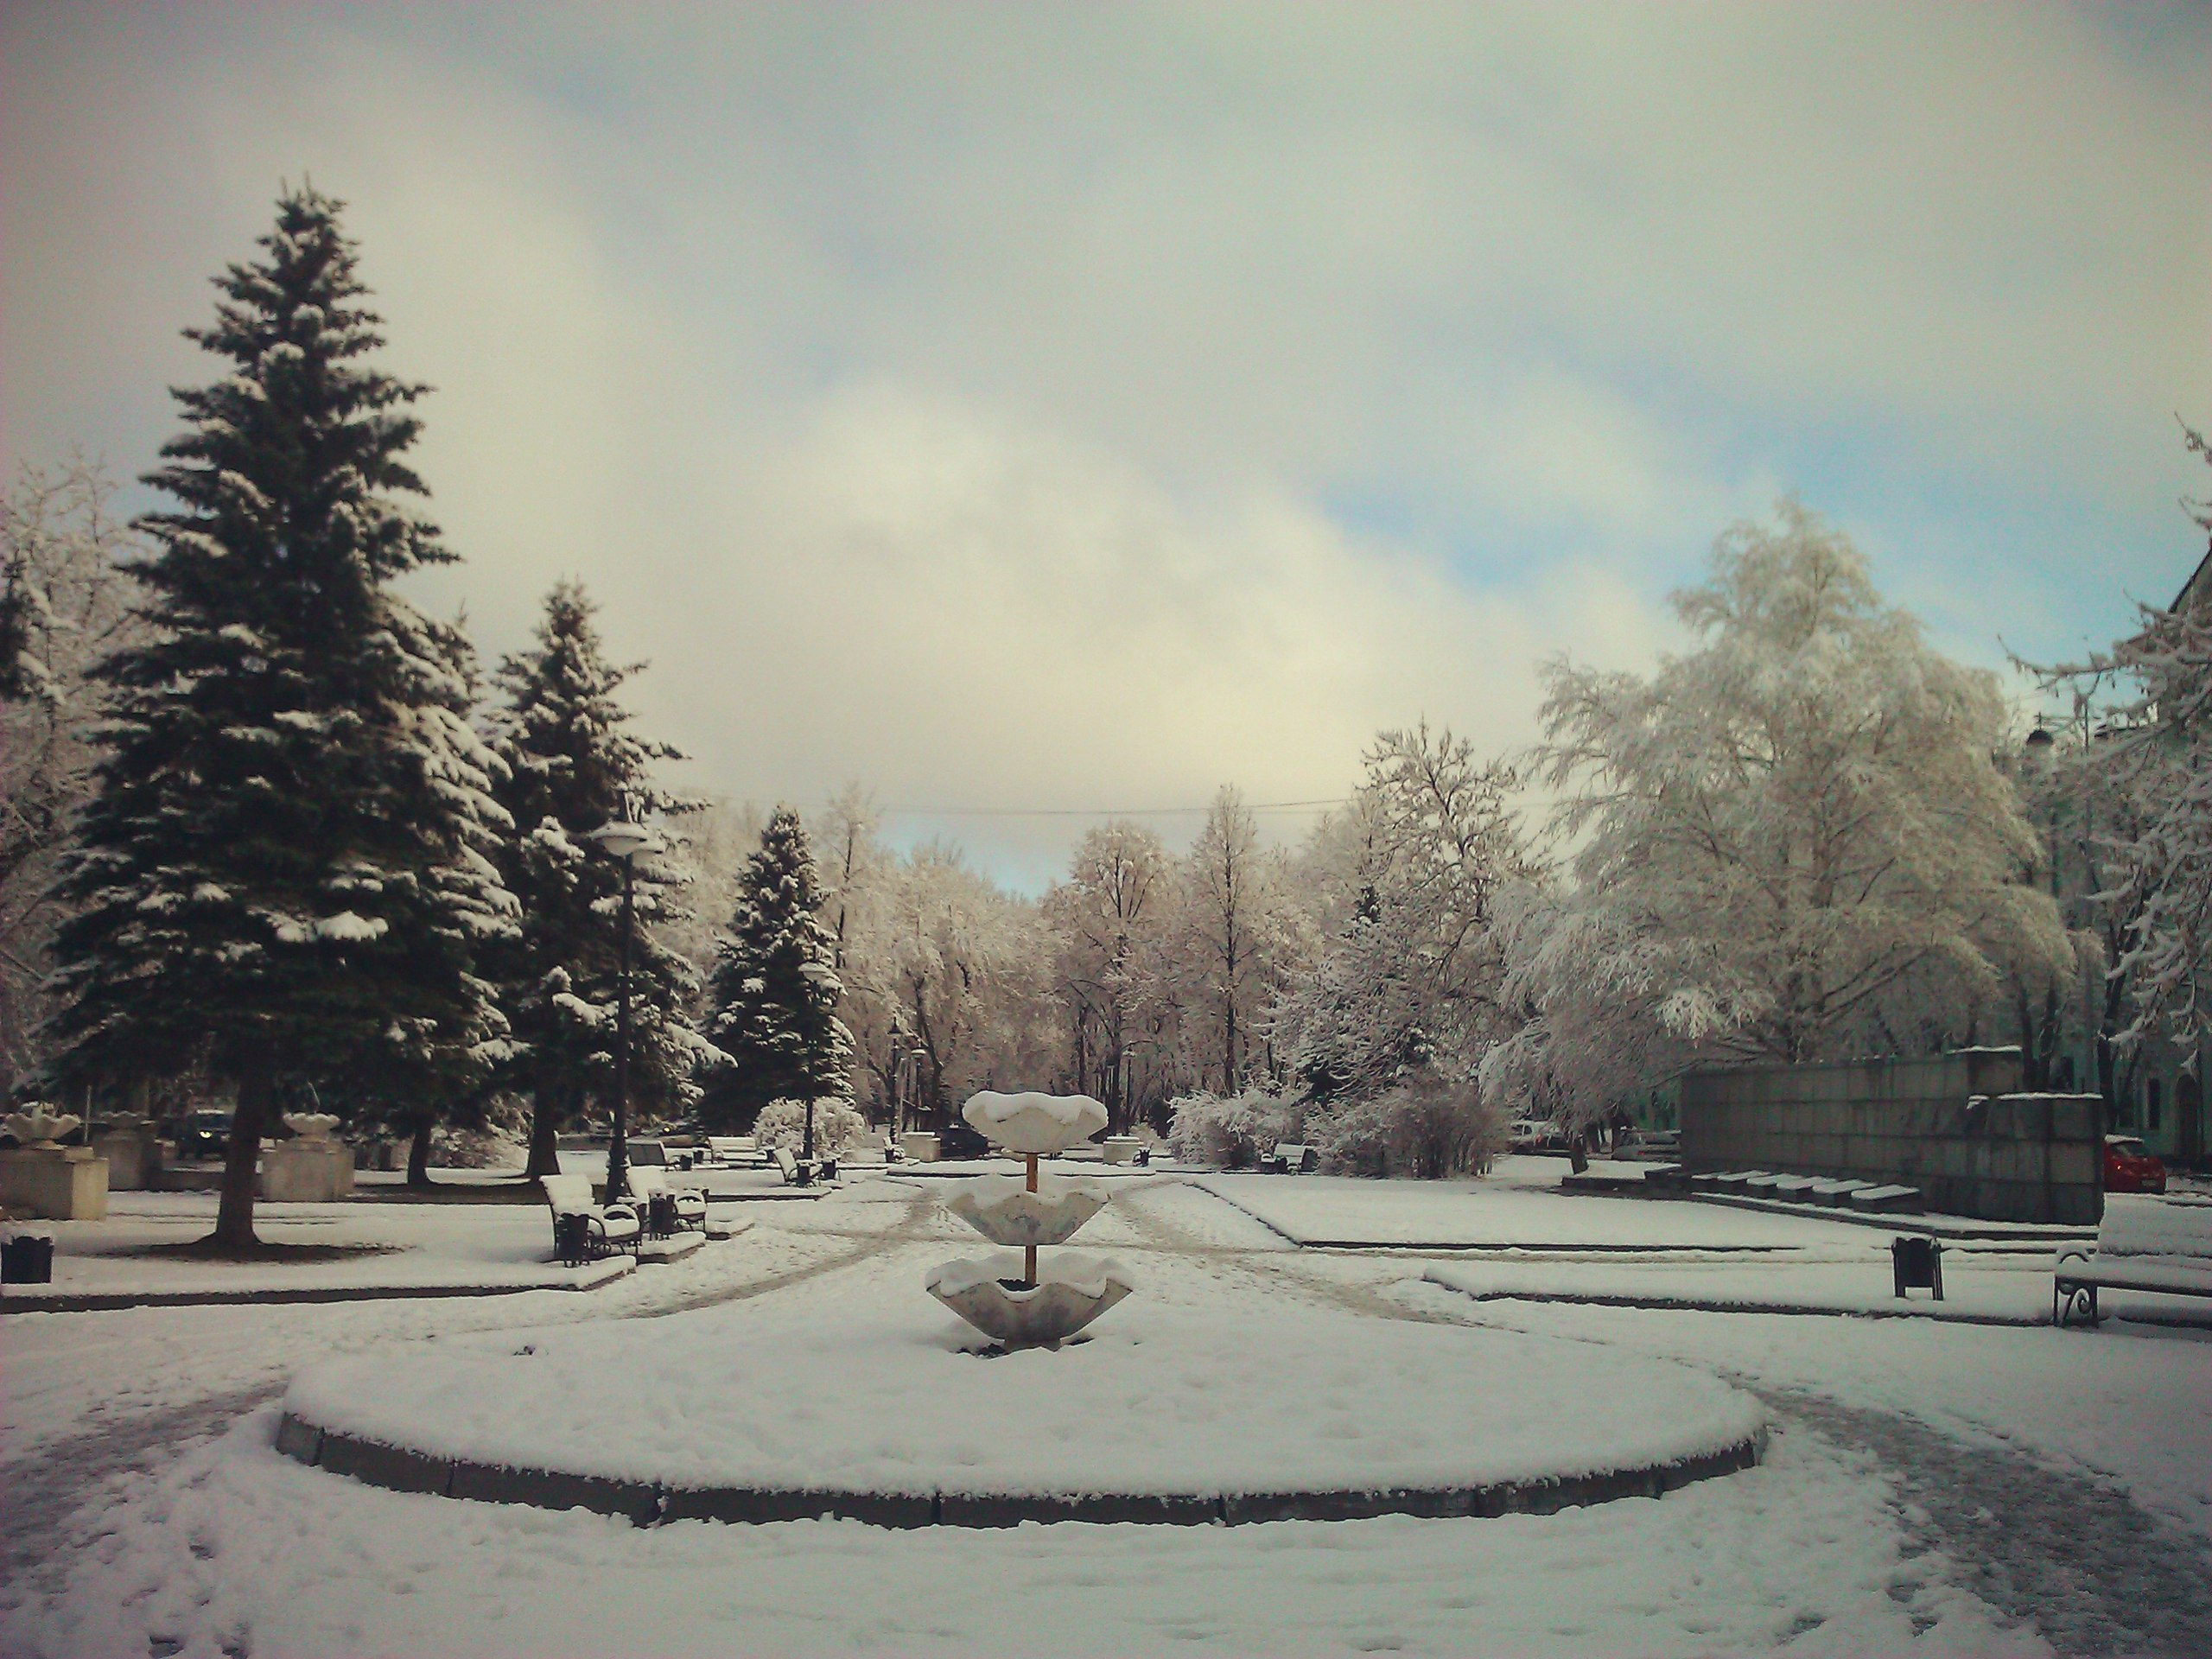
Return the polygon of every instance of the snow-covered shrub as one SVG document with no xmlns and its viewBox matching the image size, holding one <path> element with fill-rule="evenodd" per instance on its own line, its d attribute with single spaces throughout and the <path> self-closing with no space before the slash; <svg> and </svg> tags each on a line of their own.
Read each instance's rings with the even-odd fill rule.
<svg viewBox="0 0 2212 1659">
<path fill-rule="evenodd" d="M 814 1147 L 817 1156 L 840 1155 L 865 1141 L 870 1135 L 869 1126 L 861 1113 L 849 1102 L 828 1096 L 813 1102 Z M 803 1146 L 805 1103 L 783 1097 L 771 1102 L 760 1110 L 753 1129 L 753 1137 L 764 1150 L 783 1147 L 798 1154 Z"/>
<path fill-rule="evenodd" d="M 442 1126 L 433 1131 L 430 1163 L 444 1168 L 489 1169 L 521 1168 L 526 1160 L 527 1144 L 510 1129 L 493 1124 L 479 1128 Z"/>
<path fill-rule="evenodd" d="M 1227 1097 L 1203 1092 L 1180 1097 L 1169 1103 L 1173 1116 L 1169 1140 L 1178 1159 L 1231 1168 L 1249 1167 L 1279 1141 L 1299 1140 L 1303 1129 L 1303 1105 L 1299 1102 L 1255 1090 Z"/>
<path fill-rule="evenodd" d="M 1474 1078 L 1430 1066 L 1417 1071 L 1380 1094 L 1308 1116 L 1306 1132 L 1327 1166 L 1347 1173 L 1382 1176 L 1408 1174 L 1430 1179 L 1484 1170 L 1507 1140 L 1504 1111 L 1484 1099 Z"/>
</svg>

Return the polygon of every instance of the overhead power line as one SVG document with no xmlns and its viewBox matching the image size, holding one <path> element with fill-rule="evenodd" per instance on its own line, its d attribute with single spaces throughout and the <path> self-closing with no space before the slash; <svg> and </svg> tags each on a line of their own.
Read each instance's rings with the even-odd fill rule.
<svg viewBox="0 0 2212 1659">
<path fill-rule="evenodd" d="M 1199 805 L 1148 808 L 1083 809 L 908 805 L 878 806 L 874 810 L 881 814 L 925 817 L 1123 817 L 1135 818 L 1205 814 L 1211 810 L 1211 804 Z M 1351 798 L 1248 804 L 1245 810 L 1256 813 L 1316 810 L 1346 804 Z"/>
</svg>

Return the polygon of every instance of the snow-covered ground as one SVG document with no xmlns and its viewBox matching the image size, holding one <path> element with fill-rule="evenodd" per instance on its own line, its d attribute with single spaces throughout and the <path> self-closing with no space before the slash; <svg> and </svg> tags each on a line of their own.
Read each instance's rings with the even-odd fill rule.
<svg viewBox="0 0 2212 1659">
<path fill-rule="evenodd" d="M 1826 1250 L 1854 1256 L 1887 1252 L 1889 1235 L 1861 1225 L 1689 1202 L 1573 1197 L 1555 1190 L 1568 1165 L 1561 1159 L 1507 1156 L 1487 1179 L 1435 1182 L 1388 1182 L 1339 1177 L 1224 1174 L 1198 1177 L 1204 1186 L 1300 1243 L 1389 1246 L 1609 1250 L 1613 1249 Z"/>
<path fill-rule="evenodd" d="M 2212 1337 L 2116 1323 L 2095 1332 L 1475 1301 L 1420 1276 L 1469 1258 L 1298 1249 L 1227 1203 L 1173 1177 L 1134 1181 L 1084 1232 L 1085 1245 L 1128 1261 L 1144 1288 L 1097 1329 L 1222 1312 L 1389 1360 L 1393 1320 L 1433 1320 L 1589 1344 L 1591 1354 L 1676 1358 L 1760 1394 L 1776 1418 L 1763 1466 L 1670 1494 L 1542 1517 L 1185 1529 L 1081 1526 L 893 1532 L 834 1521 L 749 1528 L 685 1522 L 640 1532 L 613 1520 L 383 1492 L 281 1459 L 271 1446 L 277 1398 L 291 1373 L 336 1354 L 404 1360 L 480 1331 L 698 1356 L 690 1399 L 714 1387 L 714 1345 L 887 1317 L 910 1300 L 924 1328 L 947 1319 L 921 1292 L 922 1270 L 973 1239 L 925 1196 L 929 1182 L 875 1179 L 816 1204 L 765 1205 L 752 1232 L 599 1291 L 429 1302 L 14 1316 L 0 1322 L 8 1560 L 0 1601 L 0 1650 L 62 1654 L 701 1652 L 1143 1650 L 1885 1654 L 2212 1650 L 2203 1589 L 2212 1527 Z M 1818 1257 L 1836 1225 L 1716 1209 L 1517 1192 L 1491 1189 L 1596 1243 L 1636 1224 L 1623 1211 L 1697 1216 L 1714 1246 L 1777 1241 Z M 1367 1205 L 1404 1199 L 1412 1238 L 1434 1206 L 1483 1196 L 1363 1183 Z M 1135 1420 L 1173 1421 L 1177 1406 L 1132 1387 L 1124 1407 Z M 723 1417 L 745 1423 L 747 1379 L 731 1369 Z M 642 1417 L 663 1408 L 642 1382 L 628 1405 Z M 1079 1367 L 1092 1344 L 1035 1360 Z M 761 1415 L 790 1406 L 772 1389 L 756 1402 Z"/>
<path fill-rule="evenodd" d="M 326 1248 L 336 1259 L 243 1263 L 211 1262 L 168 1253 L 210 1234 L 219 1202 L 214 1192 L 126 1192 L 112 1193 L 106 1221 L 40 1224 L 56 1238 L 54 1292 L 100 1294 L 363 1287 L 374 1286 L 569 1285 L 581 1276 L 550 1260 L 551 1225 L 544 1204 L 369 1202 L 260 1205 L 257 1229 L 264 1243 Z"/>
</svg>

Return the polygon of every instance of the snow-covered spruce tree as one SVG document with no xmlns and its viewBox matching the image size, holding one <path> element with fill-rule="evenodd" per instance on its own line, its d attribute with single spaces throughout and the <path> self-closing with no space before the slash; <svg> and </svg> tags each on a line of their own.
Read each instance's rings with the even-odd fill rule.
<svg viewBox="0 0 2212 1659">
<path fill-rule="evenodd" d="M 431 526 L 395 498 L 424 492 L 403 458 L 420 429 L 408 407 L 421 392 L 361 361 L 382 342 L 334 201 L 306 188 L 283 194 L 260 257 L 224 273 L 215 324 L 189 336 L 234 366 L 210 386 L 175 393 L 188 423 L 149 480 L 180 504 L 140 520 L 156 550 L 133 568 L 146 588 L 151 638 L 120 649 L 99 671 L 110 694 L 109 750 L 59 887 L 74 913 L 56 938 L 59 1071 L 70 1078 L 124 1080 L 204 1062 L 238 1087 L 214 1244 L 251 1248 L 257 1156 L 273 1095 L 289 1080 L 345 1078 L 365 1092 L 449 1101 L 474 1087 L 505 1034 L 504 1022 L 474 964 L 482 948 L 512 929 L 513 904 L 489 860 L 505 817 L 490 791 L 498 765 L 469 728 L 451 638 L 387 591 L 392 577 L 449 557 Z"/>
<path fill-rule="evenodd" d="M 2212 1036 L 2212 583 L 2202 573 L 2212 565 L 2212 549 L 2171 609 L 2144 606 L 2138 630 L 2085 664 L 2056 671 L 2053 679 L 2072 679 L 2086 702 L 2109 687 L 2121 695 L 2100 710 L 2095 736 L 2083 747 L 2079 767 L 2126 809 L 2107 814 L 2093 838 L 2094 853 L 2108 861 L 2118 880 L 2099 897 L 2103 915 L 2114 919 L 2109 1007 L 2117 1010 L 2123 984 L 2132 996 L 2133 1017 L 2122 1034 L 2121 1048 L 2161 1029 L 2186 1046 Z M 2187 447 L 2212 465 L 2212 447 L 2194 429 L 2183 429 Z M 2101 1084 L 2113 1097 L 2110 1046 L 2101 1048 Z M 2212 531 L 2212 503 L 2192 503 L 2190 518 L 2202 528 Z"/>
<path fill-rule="evenodd" d="M 851 1093 L 852 1040 L 835 1012 L 840 988 L 836 976 L 837 942 L 820 916 L 821 895 L 815 862 L 798 816 L 791 807 L 779 805 L 741 877 L 738 900 L 709 984 L 709 1037 L 729 1060 L 706 1076 L 701 1115 L 712 1124 L 741 1131 L 774 1099 L 848 1098 Z"/>
<path fill-rule="evenodd" d="M 641 666 L 609 664 L 593 620 L 595 607 L 579 583 L 561 582 L 549 594 L 533 647 L 505 659 L 495 676 L 505 701 L 493 717 L 493 745 L 508 769 L 500 795 L 514 824 L 500 867 L 523 908 L 520 939 L 500 960 L 501 999 L 517 1046 L 505 1081 L 531 1097 L 532 1110 L 528 1176 L 557 1173 L 556 1134 L 611 1088 L 620 959 L 620 867 L 584 838 L 611 819 L 690 812 L 698 804 L 663 792 L 652 778 L 654 762 L 683 758 L 671 746 L 635 734 L 614 694 Z M 632 1101 L 649 1109 L 678 1109 L 696 1099 L 694 1071 L 716 1058 L 687 1017 L 698 989 L 691 964 L 660 936 L 660 928 L 683 922 L 686 870 L 672 857 L 642 864 L 635 873 L 629 1077 Z"/>
<path fill-rule="evenodd" d="M 1776 525 L 1740 524 L 1720 537 L 1707 583 L 1675 595 L 1676 611 L 1703 642 L 1646 678 L 1554 664 L 1547 668 L 1545 776 L 1564 792 L 1554 827 L 1581 842 L 1568 944 L 1556 954 L 1575 996 L 1628 1020 L 1650 1018 L 1702 1055 L 1795 1061 L 1879 1051 L 1934 988 L 1958 1008 L 1986 1005 L 1999 986 L 1995 961 L 2041 957 L 2066 972 L 2074 951 L 2050 897 L 2032 885 L 2040 845 L 1992 754 L 2003 744 L 2004 711 L 1994 677 L 1955 664 L 1927 647 L 1912 617 L 1883 604 L 1851 543 L 1793 501 L 1783 502 Z"/>
</svg>

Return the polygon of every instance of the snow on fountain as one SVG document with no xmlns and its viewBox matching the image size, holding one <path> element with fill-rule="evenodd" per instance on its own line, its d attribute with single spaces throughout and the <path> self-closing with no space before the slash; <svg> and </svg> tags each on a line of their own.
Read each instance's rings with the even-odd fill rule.
<svg viewBox="0 0 2212 1659">
<path fill-rule="evenodd" d="M 1125 1271 L 1112 1260 L 1066 1252 L 1039 1268 L 1037 1249 L 1065 1243 L 1111 1199 L 1112 1191 L 1103 1182 L 1039 1175 L 1039 1160 L 1086 1141 L 1107 1125 L 1105 1107 L 1090 1096 L 986 1091 L 972 1096 L 962 1111 L 964 1120 L 996 1145 L 1027 1159 L 1026 1179 L 991 1175 L 960 1184 L 946 1202 L 950 1209 L 993 1243 L 1010 1248 L 991 1256 L 950 1261 L 933 1268 L 925 1283 L 931 1294 L 978 1331 L 1010 1348 L 1057 1346 L 1128 1294 L 1133 1286 Z"/>
</svg>

